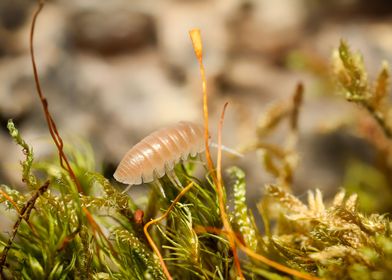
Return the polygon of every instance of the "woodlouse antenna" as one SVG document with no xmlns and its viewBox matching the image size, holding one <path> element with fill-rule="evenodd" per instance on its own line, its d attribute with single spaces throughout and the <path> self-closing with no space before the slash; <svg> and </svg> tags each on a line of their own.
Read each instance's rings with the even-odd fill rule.
<svg viewBox="0 0 392 280">
<path fill-rule="evenodd" d="M 237 157 L 241 157 L 241 158 L 245 156 L 241 153 L 233 149 L 223 145 L 221 145 L 221 150 L 230 154 Z M 214 148 L 218 148 L 218 144 L 213 142 L 211 142 L 210 141 L 209 146 Z"/>
</svg>

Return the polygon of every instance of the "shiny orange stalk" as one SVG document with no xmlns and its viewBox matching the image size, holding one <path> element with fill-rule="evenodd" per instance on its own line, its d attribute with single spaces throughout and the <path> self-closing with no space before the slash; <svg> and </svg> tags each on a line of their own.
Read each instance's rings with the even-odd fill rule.
<svg viewBox="0 0 392 280">
<path fill-rule="evenodd" d="M 174 207 L 175 205 L 187 191 L 189 191 L 193 185 L 193 182 L 189 184 L 183 189 L 181 191 L 173 201 L 172 203 L 163 215 L 146 223 L 144 226 L 143 230 L 146 237 L 150 245 L 154 251 L 157 255 L 162 268 L 165 275 L 169 280 L 173 280 L 170 274 L 164 261 L 163 257 L 155 243 L 151 237 L 148 231 L 149 226 L 157 223 L 166 218 L 171 211 Z"/>
<path fill-rule="evenodd" d="M 233 252 L 235 264 L 239 275 L 243 280 L 244 278 L 241 269 L 239 260 L 236 251 L 234 238 L 233 240 L 232 235 L 232 230 L 225 211 L 225 206 L 223 196 L 221 173 L 220 166 L 221 168 L 221 146 L 218 139 L 218 169 L 215 174 L 215 172 L 209 148 L 208 117 L 208 100 L 206 84 L 206 79 L 205 70 L 202 59 L 203 57 L 201 34 L 199 29 L 192 29 L 189 33 L 191 38 L 195 54 L 199 62 L 200 72 L 202 80 L 203 102 L 204 121 L 205 133 L 206 158 L 207 160 L 208 168 L 212 177 L 217 190 L 219 202 L 219 206 L 222 220 L 225 228 L 229 233 L 228 238 L 229 236 L 230 245 Z M 228 104 L 225 104 L 222 114 L 220 125 L 221 128 L 225 109 Z"/>
<path fill-rule="evenodd" d="M 208 99 L 206 81 L 205 69 L 202 61 L 203 57 L 203 53 L 201 35 L 199 29 L 192 29 L 189 33 L 193 46 L 194 51 L 199 63 L 200 72 L 202 80 L 203 104 L 204 128 L 204 134 L 205 148 L 206 158 L 208 166 L 210 173 L 213 178 L 214 183 L 216 183 L 216 176 L 214 172 L 214 167 L 210 152 L 209 145 L 209 126 L 208 122 L 209 118 L 208 111 Z"/>
</svg>

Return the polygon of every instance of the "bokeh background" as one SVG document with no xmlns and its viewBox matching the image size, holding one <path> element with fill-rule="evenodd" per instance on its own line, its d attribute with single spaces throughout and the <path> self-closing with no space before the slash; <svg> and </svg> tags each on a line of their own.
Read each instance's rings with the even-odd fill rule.
<svg viewBox="0 0 392 280">
<path fill-rule="evenodd" d="M 217 120 L 224 102 L 229 101 L 223 134 L 224 144 L 233 149 L 247 144 L 254 136 L 257 123 L 265 110 L 275 102 L 289 99 L 300 80 L 305 86 L 304 105 L 301 110 L 299 132 L 299 163 L 294 182 L 294 192 L 300 196 L 308 189 L 321 188 L 326 195 L 331 194 L 357 174 L 352 168 L 353 162 L 371 165 L 374 157 L 372 148 L 355 130 L 344 128 L 359 115 L 358 109 L 345 101 L 329 78 L 332 54 L 342 38 L 348 41 L 352 48 L 362 52 L 370 75 L 376 75 L 382 60 L 392 60 L 392 2 L 387 0 L 333 0 L 329 1 L 313 0 L 110 0 L 59 0 L 48 1 L 38 20 L 35 39 L 36 57 L 43 89 L 48 99 L 52 114 L 65 141 L 83 140 L 92 144 L 98 168 L 110 178 L 117 164 L 125 152 L 140 139 L 157 128 L 183 120 L 200 121 L 202 116 L 202 100 L 200 76 L 188 33 L 191 28 L 201 28 L 204 45 L 204 60 L 207 73 L 212 135 L 216 135 Z M 23 155 L 8 135 L 6 125 L 8 119 L 13 118 L 25 138 L 33 147 L 37 158 L 52 155 L 54 151 L 35 90 L 28 45 L 30 23 L 37 3 L 31 0 L 0 0 L 0 181 L 18 188 L 23 188 L 18 161 Z M 250 201 L 253 205 L 260 197 L 264 184 L 273 180 L 264 170 L 256 153 L 248 153 L 241 159 L 225 158 L 225 167 L 234 164 L 246 169 Z M 283 128 L 281 133 L 270 140 L 279 145 L 283 142 L 286 134 Z"/>
</svg>

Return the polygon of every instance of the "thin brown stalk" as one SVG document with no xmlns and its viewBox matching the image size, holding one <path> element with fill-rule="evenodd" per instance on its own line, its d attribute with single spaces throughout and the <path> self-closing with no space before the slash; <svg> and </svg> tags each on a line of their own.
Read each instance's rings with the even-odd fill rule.
<svg viewBox="0 0 392 280">
<path fill-rule="evenodd" d="M 14 200 L 6 193 L 2 190 L 0 188 L 0 194 L 4 196 L 4 198 L 10 202 L 13 206 L 17 212 L 19 216 L 23 216 L 21 215 L 21 211 L 20 209 Z M 30 222 L 29 220 L 26 220 L 27 223 L 34 234 L 36 234 L 35 228 L 34 227 Z"/>
<path fill-rule="evenodd" d="M 33 42 L 35 30 L 36 21 L 44 6 L 45 2 L 44 0 L 39 0 L 38 7 L 33 16 L 30 32 L 30 53 L 34 76 L 35 83 L 37 92 L 42 105 L 43 110 L 50 134 L 57 148 L 59 156 L 60 163 L 62 167 L 67 171 L 70 177 L 75 184 L 79 193 L 82 194 L 83 192 L 81 185 L 75 174 L 63 149 L 64 147 L 63 141 L 59 133 L 55 122 L 49 110 L 48 102 L 46 98 L 43 93 L 41 86 L 36 63 L 35 59 L 34 46 Z M 110 242 L 107 238 L 103 233 L 101 229 L 91 214 L 86 207 L 81 207 L 86 216 L 93 230 L 99 234 L 108 243 L 111 250 L 114 255 L 117 255 L 113 247 Z"/>
<path fill-rule="evenodd" d="M 82 189 L 80 183 L 77 179 L 73 170 L 63 150 L 64 145 L 61 137 L 58 132 L 57 127 L 50 113 L 48 103 L 46 98 L 43 94 L 39 78 L 38 71 L 35 59 L 34 45 L 33 43 L 36 21 L 44 6 L 45 2 L 44 0 L 39 0 L 38 7 L 33 16 L 33 18 L 30 33 L 30 53 L 33 70 L 36 88 L 39 98 L 41 102 L 48 128 L 52 138 L 58 150 L 60 163 L 63 168 L 67 171 L 72 179 L 76 185 L 79 193 L 82 193 Z"/>
<path fill-rule="evenodd" d="M 303 84 L 300 81 L 297 85 L 296 89 L 292 98 L 292 109 L 290 121 L 290 124 L 292 131 L 296 132 L 298 129 L 298 121 L 300 108 L 303 102 L 303 98 L 304 88 Z"/>
<path fill-rule="evenodd" d="M 8 253 L 12 246 L 14 240 L 19 229 L 20 223 L 21 225 L 22 220 L 24 220 L 28 221 L 32 210 L 34 207 L 36 201 L 40 195 L 41 195 L 48 189 L 49 185 L 49 181 L 48 181 L 38 189 L 35 194 L 31 197 L 20 211 L 20 215 L 19 216 L 13 227 L 12 234 L 2 252 L 0 258 L 0 275 L 2 275 L 4 266 L 5 266 Z"/>
</svg>

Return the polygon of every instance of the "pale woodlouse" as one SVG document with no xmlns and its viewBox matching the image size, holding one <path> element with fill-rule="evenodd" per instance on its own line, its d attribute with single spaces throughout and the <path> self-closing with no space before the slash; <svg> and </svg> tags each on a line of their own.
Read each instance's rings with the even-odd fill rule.
<svg viewBox="0 0 392 280">
<path fill-rule="evenodd" d="M 186 160 L 190 155 L 193 156 L 204 151 L 204 131 L 203 126 L 195 123 L 182 121 L 174 125 L 160 129 L 150 134 L 131 148 L 125 155 L 119 164 L 113 176 L 119 182 L 130 185 L 137 185 L 143 183 L 148 183 L 160 178 L 169 173 L 173 170 L 175 164 L 181 160 Z"/>
</svg>

